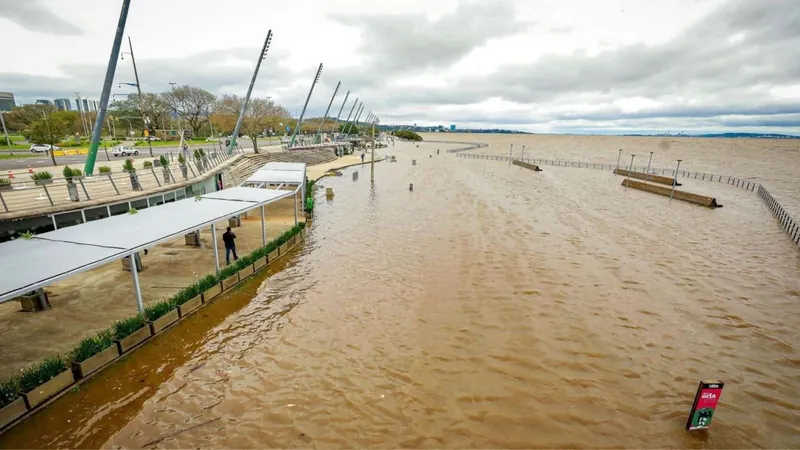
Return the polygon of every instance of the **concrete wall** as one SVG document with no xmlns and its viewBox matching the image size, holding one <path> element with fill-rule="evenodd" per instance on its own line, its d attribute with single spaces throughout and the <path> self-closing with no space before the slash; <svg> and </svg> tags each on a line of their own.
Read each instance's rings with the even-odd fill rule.
<svg viewBox="0 0 800 450">
<path fill-rule="evenodd" d="M 674 193 L 674 198 L 680 200 L 700 205 L 714 208 L 723 206 L 716 202 L 716 198 L 704 196 L 683 191 L 675 190 Z M 636 189 L 641 190 L 669 197 L 672 191 L 672 187 L 666 187 L 648 184 L 632 180 L 624 179 L 621 185 Z"/>
<path fill-rule="evenodd" d="M 638 172 L 630 172 L 630 177 L 643 180 L 646 179 L 652 182 L 672 186 L 675 181 L 673 178 L 657 175 L 652 174 L 648 175 L 644 173 Z M 629 171 L 622 169 L 616 169 L 614 172 L 615 174 L 624 176 L 628 176 Z M 677 182 L 676 186 L 681 186 L 681 184 Z"/>
</svg>

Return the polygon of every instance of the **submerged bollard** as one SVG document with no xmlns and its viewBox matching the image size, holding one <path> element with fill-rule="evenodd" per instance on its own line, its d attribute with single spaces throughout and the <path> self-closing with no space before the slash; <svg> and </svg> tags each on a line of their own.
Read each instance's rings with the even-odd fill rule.
<svg viewBox="0 0 800 450">
<path fill-rule="evenodd" d="M 410 183 L 409 186 L 409 191 L 413 191 L 413 183 Z"/>
<path fill-rule="evenodd" d="M 710 426 L 724 386 L 724 383 L 720 381 L 701 381 L 697 389 L 691 410 L 687 421 L 686 428 L 689 431 L 708 429 Z"/>
<path fill-rule="evenodd" d="M 416 160 L 412 160 L 412 165 L 416 165 Z"/>
<path fill-rule="evenodd" d="M 352 179 L 353 181 L 357 181 L 358 179 L 359 174 L 358 171 L 354 171 L 356 172 L 353 172 Z"/>
</svg>

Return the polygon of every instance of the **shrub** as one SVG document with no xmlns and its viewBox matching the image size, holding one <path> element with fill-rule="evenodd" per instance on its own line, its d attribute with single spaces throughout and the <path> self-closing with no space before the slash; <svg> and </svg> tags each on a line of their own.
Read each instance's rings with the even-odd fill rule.
<svg viewBox="0 0 800 450">
<path fill-rule="evenodd" d="M 106 349 L 114 345 L 113 333 L 109 330 L 103 330 L 96 335 L 87 338 L 81 341 L 70 353 L 70 359 L 76 362 L 80 362 L 84 361 Z"/>
<path fill-rule="evenodd" d="M 46 171 L 40 171 L 42 172 L 37 172 L 30 176 L 34 180 L 40 180 L 51 179 L 54 177 L 53 176 L 50 172 Z"/>
<path fill-rule="evenodd" d="M 148 169 L 153 167 L 153 163 L 150 161 L 144 161 L 143 164 L 143 168 Z"/>
<path fill-rule="evenodd" d="M 183 155 L 181 151 L 178 156 L 178 163 L 182 165 L 186 163 L 185 157 Z"/>
<path fill-rule="evenodd" d="M 0 381 L 0 408 L 4 407 L 12 402 L 18 397 L 21 390 L 18 376 L 5 380 Z"/>
<path fill-rule="evenodd" d="M 123 165 L 123 170 L 127 172 L 135 172 L 136 170 L 132 159 L 126 159 Z"/>
<path fill-rule="evenodd" d="M 131 317 L 115 322 L 112 326 L 113 337 L 116 341 L 122 339 L 130 335 L 146 325 L 143 316 L 138 315 L 137 316 Z"/>
<path fill-rule="evenodd" d="M 62 172 L 64 177 L 67 178 L 78 177 L 82 175 L 82 173 L 80 169 L 74 169 L 70 168 L 67 164 L 67 166 L 65 166 Z"/>
<path fill-rule="evenodd" d="M 160 165 L 165 167 L 169 165 L 169 160 L 166 156 L 162 154 L 159 158 Z"/>
<path fill-rule="evenodd" d="M 0 187 L 6 187 L 11 185 L 11 182 L 6 178 L 0 178 Z"/>
<path fill-rule="evenodd" d="M 107 173 L 111 173 L 111 168 L 108 166 L 100 166 L 99 169 L 99 173 L 103 174 Z"/>
<path fill-rule="evenodd" d="M 399 130 L 393 133 L 393 134 L 399 138 L 414 141 L 423 141 L 422 137 L 418 134 L 412 131 L 408 130 Z"/>
<path fill-rule="evenodd" d="M 145 308 L 145 316 L 147 320 L 152 321 L 156 320 L 161 317 L 165 315 L 177 307 L 172 302 L 168 300 L 163 300 L 155 303 Z"/>
<path fill-rule="evenodd" d="M 28 392 L 53 378 L 66 370 L 64 360 L 59 356 L 54 356 L 43 360 L 23 370 L 20 376 L 19 381 L 20 388 L 22 392 Z"/>
</svg>

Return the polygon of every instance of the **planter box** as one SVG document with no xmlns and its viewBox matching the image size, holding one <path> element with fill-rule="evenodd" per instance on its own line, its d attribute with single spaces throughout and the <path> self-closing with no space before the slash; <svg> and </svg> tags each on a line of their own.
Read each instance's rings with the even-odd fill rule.
<svg viewBox="0 0 800 450">
<path fill-rule="evenodd" d="M 231 289 L 234 286 L 239 283 L 239 277 L 238 273 L 235 274 L 221 281 L 223 291 Z"/>
<path fill-rule="evenodd" d="M 71 371 L 65 369 L 65 371 L 43 384 L 37 387 L 30 392 L 22 394 L 29 409 L 31 409 L 63 390 L 73 383 L 74 379 Z"/>
<path fill-rule="evenodd" d="M 291 238 L 290 239 L 288 243 L 289 243 L 290 247 L 292 247 L 297 244 L 297 237 L 296 235 Z"/>
<path fill-rule="evenodd" d="M 41 179 L 39 180 L 34 180 L 35 184 L 36 185 L 40 186 L 45 185 L 52 184 L 53 180 L 51 179 Z"/>
<path fill-rule="evenodd" d="M 0 185 L 0 192 L 4 192 L 13 190 L 11 184 L 2 184 L 4 185 Z M 10 404 L 9 406 L 11 406 Z"/>
<path fill-rule="evenodd" d="M 279 254 L 281 255 L 285 255 L 283 254 L 287 253 L 289 248 L 288 243 L 285 243 L 279 247 Z"/>
<path fill-rule="evenodd" d="M 21 396 L 11 403 L 0 409 L 0 429 L 7 425 L 19 417 L 27 411 L 25 401 Z"/>
<path fill-rule="evenodd" d="M 200 245 L 199 233 L 195 232 L 191 232 L 193 233 L 186 234 L 185 237 L 185 244 L 188 246 L 192 246 L 199 247 Z"/>
<path fill-rule="evenodd" d="M 131 348 L 142 342 L 147 339 L 151 336 L 150 327 L 146 325 L 128 336 L 120 340 L 114 341 L 118 344 L 119 352 L 121 355 Z"/>
<path fill-rule="evenodd" d="M 271 263 L 275 261 L 279 256 L 279 250 L 277 249 L 269 253 L 267 259 L 268 257 L 268 263 Z"/>
<path fill-rule="evenodd" d="M 81 362 L 73 362 L 72 367 L 77 379 L 85 377 L 120 356 L 119 350 L 116 345 L 112 345 L 112 346 L 89 358 Z"/>
<path fill-rule="evenodd" d="M 156 334 L 179 319 L 179 312 L 177 308 L 176 308 L 163 316 L 153 321 L 149 322 L 152 334 Z"/>
<path fill-rule="evenodd" d="M 210 301 L 222 292 L 221 284 L 218 283 L 208 290 L 201 294 L 203 303 L 206 303 Z"/>
<path fill-rule="evenodd" d="M 247 268 L 242 269 L 238 272 L 239 280 L 243 280 L 245 279 L 254 273 L 254 268 L 252 264 L 251 265 L 246 267 Z"/>
<path fill-rule="evenodd" d="M 200 307 L 202 303 L 202 295 L 198 295 L 183 304 L 178 306 L 178 310 L 180 317 L 184 317 L 192 311 Z"/>
<path fill-rule="evenodd" d="M 41 290 L 37 290 L 37 294 L 19 296 L 20 305 L 23 311 L 33 312 L 45 310 L 51 307 L 46 291 Z"/>
<path fill-rule="evenodd" d="M 259 259 L 253 265 L 254 272 L 255 272 L 259 271 L 267 265 L 267 257 Z"/>
</svg>

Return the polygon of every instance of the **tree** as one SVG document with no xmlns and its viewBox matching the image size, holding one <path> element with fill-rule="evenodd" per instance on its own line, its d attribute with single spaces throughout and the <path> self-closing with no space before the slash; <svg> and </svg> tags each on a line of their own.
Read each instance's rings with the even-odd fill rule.
<svg viewBox="0 0 800 450">
<path fill-rule="evenodd" d="M 257 141 L 258 135 L 264 132 L 268 128 L 276 129 L 277 124 L 290 115 L 284 107 L 277 105 L 270 99 L 256 98 L 251 98 L 246 109 L 241 128 L 241 134 L 245 134 L 249 136 L 252 141 L 255 152 L 259 153 Z M 225 94 L 217 103 L 215 110 L 215 117 L 219 117 L 227 124 L 231 124 L 231 130 L 235 125 L 236 121 L 240 112 L 244 98 L 231 94 Z"/>
<path fill-rule="evenodd" d="M 361 128 L 352 123 L 348 123 L 350 124 L 340 124 L 339 127 L 339 132 L 343 134 L 353 135 L 357 135 L 361 133 Z"/>
<path fill-rule="evenodd" d="M 35 121 L 31 124 L 30 138 L 33 143 L 54 145 L 61 141 L 69 132 L 72 124 L 73 116 L 66 111 L 58 111 L 54 112 L 50 109 L 42 109 L 42 118 Z M 49 153 L 52 159 L 53 165 L 57 165 L 52 148 Z"/>
<path fill-rule="evenodd" d="M 169 106 L 171 110 L 178 114 L 181 118 L 185 119 L 191 128 L 194 136 L 198 136 L 198 132 L 202 125 L 207 119 L 209 111 L 214 104 L 216 100 L 215 96 L 209 92 L 201 88 L 185 85 L 163 94 L 163 99 Z"/>
<path fill-rule="evenodd" d="M 408 130 L 399 130 L 392 133 L 399 138 L 412 141 L 421 141 L 423 140 L 421 136 L 415 132 Z"/>
<path fill-rule="evenodd" d="M 23 105 L 25 106 L 15 107 L 10 113 L 6 115 L 6 124 L 8 129 L 20 132 L 24 134 L 29 134 L 31 125 L 38 120 L 42 119 L 43 112 L 53 113 L 56 109 L 53 105 Z M 24 133 L 26 129 L 28 133 Z"/>
</svg>

